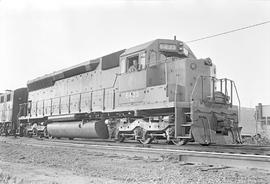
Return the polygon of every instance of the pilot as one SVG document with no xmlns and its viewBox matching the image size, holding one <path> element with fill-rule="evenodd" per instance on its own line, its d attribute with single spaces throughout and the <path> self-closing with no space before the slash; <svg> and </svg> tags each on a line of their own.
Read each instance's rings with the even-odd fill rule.
<svg viewBox="0 0 270 184">
<path fill-rule="evenodd" d="M 133 60 L 133 65 L 130 66 L 128 72 L 134 72 L 138 70 L 138 64 L 137 60 Z"/>
</svg>

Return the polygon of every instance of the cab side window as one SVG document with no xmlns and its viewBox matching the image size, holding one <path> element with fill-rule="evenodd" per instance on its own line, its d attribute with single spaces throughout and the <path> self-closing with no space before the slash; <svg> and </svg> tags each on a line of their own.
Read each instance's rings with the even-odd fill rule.
<svg viewBox="0 0 270 184">
<path fill-rule="evenodd" d="M 134 72 L 140 70 L 139 65 L 139 56 L 137 55 L 135 56 L 134 56 L 127 58 L 127 71 L 130 72 Z"/>
<path fill-rule="evenodd" d="M 156 64 L 157 60 L 157 53 L 153 50 L 151 50 L 149 56 L 149 63 L 152 64 Z"/>
<path fill-rule="evenodd" d="M 28 114 L 31 114 L 32 102 L 33 101 L 28 101 L 27 108 Z"/>
<path fill-rule="evenodd" d="M 121 69 L 121 73 L 126 73 L 126 67 L 127 69 L 126 64 L 126 59 L 124 58 L 122 59 L 121 60 L 121 65 L 120 63 Z"/>
<path fill-rule="evenodd" d="M 139 67 L 141 70 L 146 68 L 146 57 L 145 59 L 146 55 L 145 53 L 144 53 L 140 55 L 140 63 Z"/>
<path fill-rule="evenodd" d="M 133 72 L 140 71 L 146 68 L 146 54 L 144 51 L 142 54 L 142 51 L 139 55 L 139 53 L 135 55 L 129 56 L 125 58 L 125 57 L 120 59 L 121 74 L 122 73 L 128 73 Z"/>
<path fill-rule="evenodd" d="M 9 93 L 7 96 L 7 102 L 10 101 L 11 97 L 11 95 Z"/>
<path fill-rule="evenodd" d="M 1 96 L 0 101 L 0 103 L 3 103 L 4 101 L 4 96 Z"/>
</svg>

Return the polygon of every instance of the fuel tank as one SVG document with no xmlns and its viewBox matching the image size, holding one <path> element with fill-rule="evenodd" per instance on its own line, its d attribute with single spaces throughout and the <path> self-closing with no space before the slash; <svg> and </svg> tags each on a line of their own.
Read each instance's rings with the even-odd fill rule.
<svg viewBox="0 0 270 184">
<path fill-rule="evenodd" d="M 47 125 L 47 130 L 49 134 L 50 135 L 54 137 L 73 138 L 98 138 L 107 139 L 109 136 L 108 130 L 107 126 L 104 121 L 100 120 L 93 120 L 91 121 L 81 121 L 61 122 L 54 122 Z"/>
</svg>

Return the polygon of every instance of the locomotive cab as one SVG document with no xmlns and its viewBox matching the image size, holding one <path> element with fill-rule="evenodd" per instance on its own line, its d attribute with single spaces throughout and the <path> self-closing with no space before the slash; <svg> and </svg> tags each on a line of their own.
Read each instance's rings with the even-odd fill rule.
<svg viewBox="0 0 270 184">
<path fill-rule="evenodd" d="M 141 45 L 126 50 L 120 57 L 120 63 L 121 73 L 128 73 L 130 72 L 143 70 L 150 66 L 157 65 L 160 63 L 165 62 L 169 58 L 185 58 L 189 57 L 191 58 L 195 58 L 195 57 L 191 50 L 182 42 L 174 40 L 163 40 L 159 39 L 157 40 L 151 41 Z"/>
<path fill-rule="evenodd" d="M 175 86 L 175 82 L 180 82 L 184 91 L 185 82 L 186 78 L 185 75 L 188 74 L 185 70 L 187 63 L 191 60 L 197 59 L 187 45 L 182 42 L 175 40 L 168 40 L 158 39 L 126 50 L 120 56 L 120 74 L 117 81 L 119 85 L 118 92 L 119 90 L 118 104 L 117 104 L 119 108 L 123 107 L 130 107 L 126 110 L 137 110 L 143 108 L 156 108 L 150 106 L 158 105 L 162 106 L 166 103 L 174 102 Z M 183 91 L 182 95 L 188 94 L 188 92 Z M 184 100 L 190 98 L 188 97 L 182 96 Z M 169 106 L 173 107 L 172 103 L 170 105 Z M 196 71 L 192 73 L 196 73 Z"/>
</svg>

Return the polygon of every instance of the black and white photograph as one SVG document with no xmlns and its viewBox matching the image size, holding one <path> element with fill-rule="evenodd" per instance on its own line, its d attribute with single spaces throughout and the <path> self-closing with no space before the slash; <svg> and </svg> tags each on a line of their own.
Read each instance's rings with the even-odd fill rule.
<svg viewBox="0 0 270 184">
<path fill-rule="evenodd" d="M 0 0 L 0 184 L 205 184 L 270 184 L 270 0 L 83 0 Z"/>
</svg>

